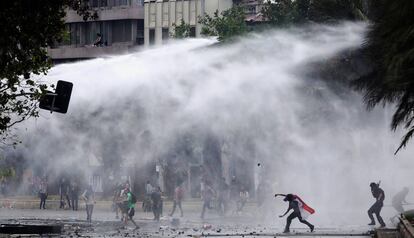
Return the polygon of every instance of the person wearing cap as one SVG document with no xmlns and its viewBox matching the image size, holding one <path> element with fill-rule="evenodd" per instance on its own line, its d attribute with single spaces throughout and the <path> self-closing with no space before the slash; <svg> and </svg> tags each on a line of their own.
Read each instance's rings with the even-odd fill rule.
<svg viewBox="0 0 414 238">
<path fill-rule="evenodd" d="M 374 204 L 370 207 L 368 211 L 368 215 L 371 221 L 372 222 L 367 225 L 375 225 L 375 221 L 373 215 L 374 214 L 376 215 L 377 219 L 380 224 L 381 229 L 382 228 L 386 226 L 381 216 L 380 215 L 381 210 L 383 206 L 383 202 L 385 198 L 385 196 L 384 192 L 380 187 L 379 189 L 379 184 L 372 182 L 371 184 L 370 182 L 371 191 L 373 196 L 376 200 Z"/>
<path fill-rule="evenodd" d="M 305 224 L 309 227 L 311 232 L 313 232 L 314 228 L 314 226 L 303 218 L 301 212 L 301 208 L 299 207 L 306 205 L 306 207 L 308 207 L 298 196 L 291 194 L 283 195 L 285 194 L 276 194 L 275 197 L 278 196 L 283 196 L 285 197 L 283 201 L 288 202 L 289 202 L 289 206 L 287 210 L 284 214 L 279 216 L 281 218 L 285 216 L 290 210 L 294 210 L 293 211 L 287 218 L 287 222 L 283 233 L 289 233 L 290 231 L 290 226 L 293 219 L 298 218 L 301 223 Z M 307 209 L 311 209 L 310 214 L 314 213 L 313 209 L 309 208 L 304 208 Z"/>
</svg>

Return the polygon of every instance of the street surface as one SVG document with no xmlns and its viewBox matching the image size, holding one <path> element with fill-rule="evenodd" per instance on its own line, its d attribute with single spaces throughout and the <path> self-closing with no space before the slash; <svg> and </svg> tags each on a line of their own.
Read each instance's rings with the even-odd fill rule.
<svg viewBox="0 0 414 238">
<path fill-rule="evenodd" d="M 184 217 L 180 218 L 177 212 L 175 218 L 179 219 L 179 225 L 172 225 L 172 217 L 167 216 L 163 216 L 160 222 L 152 221 L 152 213 L 143 213 L 138 207 L 135 220 L 141 228 L 135 231 L 133 224 L 129 223 L 126 227 L 116 218 L 114 213 L 106 210 L 98 209 L 94 211 L 92 224 L 85 222 L 85 211 L 56 210 L 16 209 L 0 208 L 0 224 L 60 224 L 64 225 L 63 232 L 59 237 L 219 237 L 223 236 L 242 237 L 268 237 L 281 236 L 285 220 L 283 219 L 274 219 L 270 222 L 263 219 L 259 216 L 255 216 L 251 213 L 237 214 L 231 216 L 221 217 L 212 212 L 206 215 L 206 219 L 199 219 L 199 212 L 193 211 L 185 213 Z M 312 235 L 317 236 L 325 236 L 329 235 L 340 236 L 347 233 L 347 236 L 356 236 L 359 234 L 364 234 L 369 231 L 369 227 L 365 226 L 348 226 L 332 228 L 322 227 L 317 227 Z M 297 222 L 293 222 L 291 229 L 293 234 L 299 233 L 306 237 L 312 234 Z M 11 237 L 19 237 L 17 234 Z"/>
</svg>

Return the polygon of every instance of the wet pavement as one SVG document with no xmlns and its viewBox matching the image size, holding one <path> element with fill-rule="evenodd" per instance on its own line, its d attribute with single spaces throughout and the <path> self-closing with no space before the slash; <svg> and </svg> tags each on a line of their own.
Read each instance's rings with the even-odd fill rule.
<svg viewBox="0 0 414 238">
<path fill-rule="evenodd" d="M 208 215 L 207 219 L 200 219 L 199 214 L 195 212 L 186 214 L 183 218 L 176 216 L 174 222 L 172 217 L 164 216 L 159 222 L 152 220 L 152 213 L 137 212 L 135 220 L 141 229 L 136 230 L 131 222 L 126 226 L 118 219 L 116 219 L 113 212 L 100 210 L 94 211 L 93 217 L 94 221 L 90 223 L 85 222 L 86 211 L 55 210 L 15 209 L 6 209 L 2 208 L 0 211 L 0 224 L 57 224 L 63 226 L 63 233 L 58 235 L 47 235 L 50 237 L 154 237 L 267 237 L 286 236 L 280 232 L 283 230 L 284 220 L 278 220 L 270 221 L 248 213 L 244 214 L 238 214 L 231 216 L 221 217 L 213 213 Z M 299 224 L 292 224 L 291 235 L 300 236 L 334 236 L 338 237 L 357 236 L 369 236 L 369 231 L 368 227 L 362 227 L 354 226 L 330 228 L 324 227 L 317 228 L 315 232 L 311 233 Z M 10 237 L 24 237 L 20 235 L 14 235 Z"/>
</svg>

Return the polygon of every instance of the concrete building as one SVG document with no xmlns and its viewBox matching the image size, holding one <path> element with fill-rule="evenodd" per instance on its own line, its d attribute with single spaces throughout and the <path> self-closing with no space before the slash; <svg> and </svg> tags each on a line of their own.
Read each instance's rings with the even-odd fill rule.
<svg viewBox="0 0 414 238">
<path fill-rule="evenodd" d="M 68 34 L 63 43 L 53 48 L 48 49 L 48 53 L 55 62 L 64 61 L 93 58 L 101 55 L 116 54 L 127 52 L 133 47 L 144 44 L 144 0 L 90 0 L 91 7 L 98 12 L 98 19 L 85 22 L 74 10 L 67 10 L 67 14 L 65 20 Z M 94 46 L 98 33 L 101 34 L 102 45 L 99 47 Z"/>
<path fill-rule="evenodd" d="M 264 21 L 263 17 L 261 13 L 265 0 L 233 0 L 234 4 L 237 4 L 243 7 L 244 7 L 246 16 L 246 22 L 249 24 L 254 24 L 259 23 Z"/>
<path fill-rule="evenodd" d="M 144 22 L 145 26 L 144 35 L 144 41 L 146 46 L 155 44 L 158 45 L 167 40 L 174 32 L 174 25 L 180 25 L 182 18 L 186 24 L 190 24 L 191 28 L 191 36 L 196 37 L 200 37 L 201 27 L 202 27 L 198 22 L 198 17 L 202 16 L 206 13 L 212 16 L 217 9 L 220 12 L 231 8 L 233 4 L 232 0 L 144 0 L 145 10 L 145 17 Z"/>
</svg>

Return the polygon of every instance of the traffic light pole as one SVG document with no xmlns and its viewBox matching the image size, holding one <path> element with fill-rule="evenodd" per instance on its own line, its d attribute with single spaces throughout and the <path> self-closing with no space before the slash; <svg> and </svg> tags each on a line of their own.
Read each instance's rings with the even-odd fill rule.
<svg viewBox="0 0 414 238">
<path fill-rule="evenodd" d="M 56 97 L 58 94 L 54 93 L 46 93 L 46 95 L 53 96 L 52 104 L 50 109 L 50 113 L 52 114 L 54 110 L 55 109 L 59 109 L 54 107 L 55 103 Z"/>
</svg>

